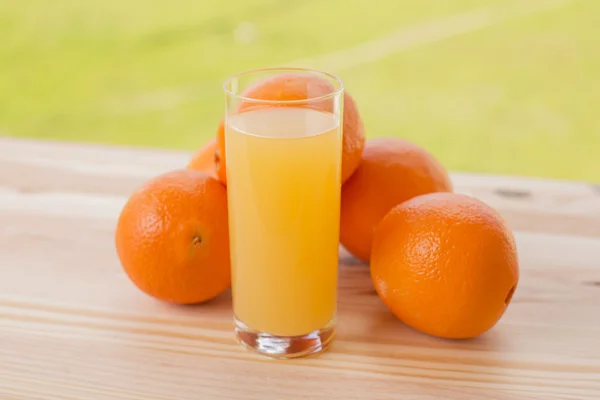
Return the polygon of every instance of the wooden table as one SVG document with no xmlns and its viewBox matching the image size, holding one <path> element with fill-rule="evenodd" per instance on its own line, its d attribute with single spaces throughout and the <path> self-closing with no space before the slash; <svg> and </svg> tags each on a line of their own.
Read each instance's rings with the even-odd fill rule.
<svg viewBox="0 0 600 400">
<path fill-rule="evenodd" d="M 473 340 L 449 341 L 429 337 L 407 328 L 387 311 L 372 288 L 367 267 L 342 253 L 339 334 L 330 351 L 316 358 L 292 361 L 270 361 L 245 352 L 234 342 L 229 292 L 206 305 L 179 307 L 163 304 L 140 293 L 123 274 L 114 250 L 113 235 L 116 218 L 129 193 L 146 178 L 185 165 L 189 153 L 0 139 L 0 399 L 140 399 L 149 400 L 218 399 L 487 399 L 600 399 L 600 189 L 588 184 L 507 177 L 455 174 L 453 178 L 458 191 L 478 196 L 499 209 L 516 232 L 521 263 L 521 282 L 511 305 L 501 322 L 487 334 Z"/>
</svg>

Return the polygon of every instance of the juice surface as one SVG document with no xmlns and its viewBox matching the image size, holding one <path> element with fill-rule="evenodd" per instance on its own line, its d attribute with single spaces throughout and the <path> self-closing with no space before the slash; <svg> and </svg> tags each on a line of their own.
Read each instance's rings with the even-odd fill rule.
<svg viewBox="0 0 600 400">
<path fill-rule="evenodd" d="M 270 107 L 229 116 L 226 126 L 227 177 L 234 313 L 238 319 L 254 330 L 282 336 L 303 335 L 326 326 L 335 316 L 337 292 L 341 156 L 341 133 L 338 119 L 331 114 L 306 108 Z"/>
</svg>

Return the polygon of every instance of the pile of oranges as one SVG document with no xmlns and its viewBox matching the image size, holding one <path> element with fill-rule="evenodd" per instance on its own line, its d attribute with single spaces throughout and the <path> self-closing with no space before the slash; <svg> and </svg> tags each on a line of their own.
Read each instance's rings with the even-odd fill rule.
<svg viewBox="0 0 600 400">
<path fill-rule="evenodd" d="M 340 243 L 351 253 L 368 264 L 375 289 L 386 306 L 404 323 L 425 333 L 446 338 L 465 338 L 477 336 L 494 326 L 504 313 L 516 288 L 519 274 L 515 242 L 512 234 L 499 214 L 481 201 L 465 195 L 455 194 L 447 171 L 434 156 L 415 144 L 396 138 L 366 139 L 358 105 L 346 91 L 344 101 Z M 116 231 L 116 245 L 118 254 L 125 271 L 138 288 L 150 295 L 164 301 L 181 304 L 199 303 L 213 298 L 226 290 L 231 284 L 230 272 L 224 141 L 224 127 L 221 121 L 216 136 L 196 152 L 186 168 L 168 173 L 148 181 L 133 194 L 121 212 Z M 295 77 L 288 74 L 280 79 L 274 78 L 252 87 L 252 97 L 268 100 L 307 99 L 305 79 L 318 80 L 316 76 L 299 75 Z"/>
</svg>

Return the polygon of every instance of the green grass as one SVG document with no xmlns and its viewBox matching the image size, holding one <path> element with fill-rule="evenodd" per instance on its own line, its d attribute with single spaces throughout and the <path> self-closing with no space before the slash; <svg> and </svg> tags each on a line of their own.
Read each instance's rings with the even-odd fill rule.
<svg viewBox="0 0 600 400">
<path fill-rule="evenodd" d="M 25 0 L 0 2 L 0 135 L 191 149 L 195 149 L 214 133 L 224 107 L 221 83 L 228 75 L 248 69 L 276 65 L 340 50 L 422 22 L 488 6 L 544 2 L 549 0 L 412 0 L 379 2 L 370 0 L 230 0 L 225 6 L 220 0 L 177 0 L 145 2 L 138 0 L 90 0 L 78 2 Z M 396 136 L 407 138 L 425 146 L 453 170 L 526 175 L 600 182 L 600 119 L 597 111 L 600 100 L 599 1 L 575 0 L 565 6 L 497 24 L 490 27 L 390 54 L 373 62 L 360 64 L 337 71 L 359 104 L 369 137 Z M 235 41 L 235 27 L 247 20 L 256 26 L 257 38 L 249 44 Z"/>
</svg>

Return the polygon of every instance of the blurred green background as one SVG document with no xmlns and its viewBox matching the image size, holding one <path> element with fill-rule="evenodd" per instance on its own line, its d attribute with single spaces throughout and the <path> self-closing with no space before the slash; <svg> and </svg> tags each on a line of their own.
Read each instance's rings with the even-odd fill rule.
<svg viewBox="0 0 600 400">
<path fill-rule="evenodd" d="M 425 146 L 453 170 L 535 176 L 600 182 L 600 1 L 596 0 L 235 0 L 152 0 L 56 0 L 0 1 L 0 135 L 172 148 L 195 149 L 214 134 L 225 105 L 220 85 L 227 76 L 248 69 L 282 65 L 321 68 L 340 76 L 358 103 L 369 137 L 400 136 Z"/>
</svg>

